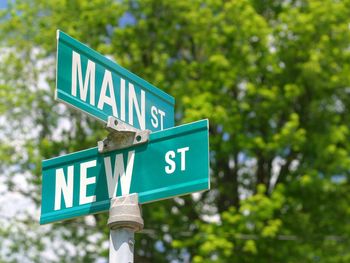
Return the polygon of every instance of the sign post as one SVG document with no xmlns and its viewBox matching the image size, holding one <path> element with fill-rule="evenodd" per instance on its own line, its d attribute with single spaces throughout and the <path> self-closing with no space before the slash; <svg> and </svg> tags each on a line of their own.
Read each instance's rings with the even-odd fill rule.
<svg viewBox="0 0 350 263">
<path fill-rule="evenodd" d="M 116 197 L 111 200 L 111 205 L 109 214 L 108 225 L 110 229 L 110 245 L 109 262 L 133 262 L 134 242 L 134 232 L 141 231 L 144 225 L 143 220 L 141 214 L 141 208 L 138 202 L 138 194 L 131 194 L 124 196 L 120 197 Z"/>
<path fill-rule="evenodd" d="M 144 223 L 141 213 L 141 204 L 151 202 L 200 191 L 210 190 L 209 165 L 209 145 L 208 120 L 203 120 L 173 128 L 174 124 L 174 98 L 122 67 L 64 33 L 57 30 L 57 54 L 56 99 L 88 114 L 105 123 L 110 135 L 102 141 L 98 141 L 98 147 L 42 161 L 42 200 L 40 224 L 44 224 L 102 212 L 109 210 L 108 226 L 110 230 L 110 262 L 133 262 L 134 244 L 134 232 L 142 230 Z"/>
</svg>

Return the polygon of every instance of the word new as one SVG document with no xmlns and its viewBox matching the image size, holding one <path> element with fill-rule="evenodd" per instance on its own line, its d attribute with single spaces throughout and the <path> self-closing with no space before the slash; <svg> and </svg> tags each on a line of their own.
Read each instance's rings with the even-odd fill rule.
<svg viewBox="0 0 350 263">
<path fill-rule="evenodd" d="M 74 192 L 75 186 L 74 173 L 76 170 L 79 174 L 79 205 L 82 205 L 95 202 L 96 200 L 96 195 L 87 193 L 87 190 L 90 185 L 96 184 L 96 173 L 102 170 L 98 168 L 97 159 L 79 163 L 81 164 L 67 166 L 66 169 L 62 168 L 55 169 L 55 195 L 54 210 L 61 210 L 62 198 L 63 196 L 65 208 L 73 207 Z M 103 158 L 104 173 L 106 178 L 106 186 L 109 198 L 112 198 L 116 196 L 119 182 L 120 181 L 121 194 L 125 195 L 129 194 L 133 171 L 135 156 L 135 151 L 129 151 L 127 155 L 127 161 L 125 166 L 123 155 L 122 153 L 115 155 L 115 159 L 113 167 L 111 157 L 109 156 Z M 180 167 L 181 171 L 186 171 L 186 152 L 189 151 L 189 147 L 183 147 L 185 148 L 180 148 L 175 151 L 169 151 L 165 154 L 164 159 L 165 163 L 164 170 L 167 174 L 173 174 L 176 168 L 176 159 L 180 157 Z"/>
<path fill-rule="evenodd" d="M 115 159 L 114 172 L 112 170 L 111 158 L 107 157 L 103 158 L 109 198 L 115 197 L 117 191 L 119 178 L 120 178 L 121 184 L 122 195 L 127 195 L 129 192 L 134 162 L 135 151 L 130 151 L 128 154 L 128 159 L 126 169 L 124 163 L 123 154 L 117 154 Z M 61 197 L 63 193 L 66 208 L 73 206 L 74 173 L 74 165 L 67 166 L 67 180 L 63 168 L 56 169 L 55 205 L 53 210 L 57 210 L 61 209 Z M 88 169 L 96 168 L 97 164 L 97 160 L 90 160 L 92 161 L 83 162 L 79 164 L 80 180 L 79 206 L 96 201 L 96 195 L 91 195 L 87 196 L 87 186 L 96 183 L 96 175 L 88 176 Z"/>
</svg>

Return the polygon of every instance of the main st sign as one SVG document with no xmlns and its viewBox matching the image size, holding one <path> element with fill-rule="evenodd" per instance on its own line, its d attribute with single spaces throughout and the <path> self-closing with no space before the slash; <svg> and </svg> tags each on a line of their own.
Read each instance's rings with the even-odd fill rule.
<svg viewBox="0 0 350 263">
<path fill-rule="evenodd" d="M 98 119 L 106 123 L 108 116 L 113 116 L 124 122 L 125 122 L 138 129 L 156 131 L 173 127 L 174 125 L 174 98 L 124 68 L 83 44 L 64 33 L 58 30 L 57 33 L 57 57 L 56 98 L 61 101 L 67 104 L 85 112 Z"/>
</svg>

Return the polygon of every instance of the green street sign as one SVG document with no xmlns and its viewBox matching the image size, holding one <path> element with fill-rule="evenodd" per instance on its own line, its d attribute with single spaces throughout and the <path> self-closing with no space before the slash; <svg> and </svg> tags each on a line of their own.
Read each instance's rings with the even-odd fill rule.
<svg viewBox="0 0 350 263">
<path fill-rule="evenodd" d="M 126 123 L 138 129 L 156 131 L 174 127 L 174 98 L 122 67 L 59 30 L 57 32 L 57 58 L 56 99 L 85 112 L 98 119 L 106 123 L 108 116 L 113 116 Z"/>
<path fill-rule="evenodd" d="M 207 119 L 196 122 L 157 132 L 151 133 L 148 143 L 101 154 L 94 148 L 43 161 L 42 166 L 42 202 L 40 222 L 42 224 L 77 217 L 109 210 L 111 197 L 138 193 L 140 203 L 145 203 L 210 189 L 209 166 L 208 123 Z"/>
</svg>

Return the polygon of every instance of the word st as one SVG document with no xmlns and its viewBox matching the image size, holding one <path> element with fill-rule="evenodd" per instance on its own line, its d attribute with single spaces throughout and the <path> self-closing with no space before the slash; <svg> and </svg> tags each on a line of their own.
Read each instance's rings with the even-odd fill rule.
<svg viewBox="0 0 350 263">
<path fill-rule="evenodd" d="M 186 152 L 189 151 L 189 147 L 184 147 L 183 148 L 179 148 L 176 152 L 174 151 L 168 151 L 165 155 L 165 160 L 168 165 L 166 166 L 165 167 L 165 171 L 167 174 L 171 174 L 175 172 L 176 168 L 176 164 L 175 160 L 176 154 L 179 154 L 180 156 L 180 163 L 181 171 L 185 171 L 186 169 Z"/>
</svg>

